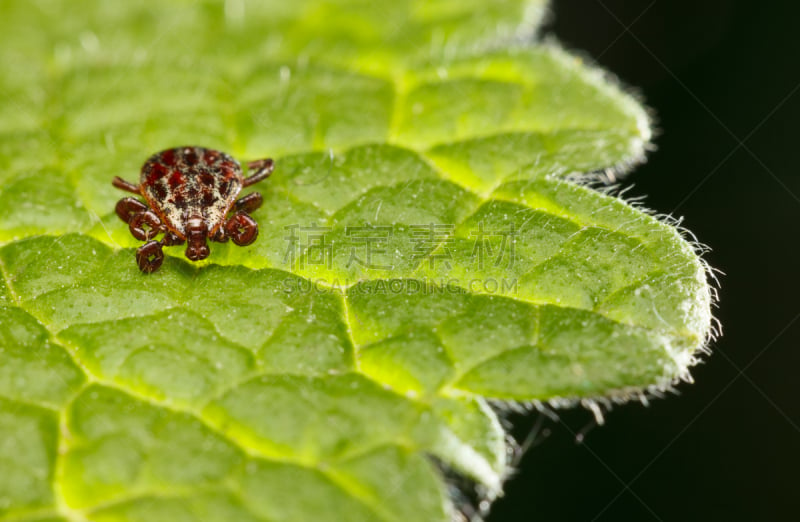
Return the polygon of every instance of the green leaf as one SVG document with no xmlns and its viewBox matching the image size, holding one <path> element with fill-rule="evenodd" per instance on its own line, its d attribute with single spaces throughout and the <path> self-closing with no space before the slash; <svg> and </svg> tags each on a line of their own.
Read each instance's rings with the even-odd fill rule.
<svg viewBox="0 0 800 522">
<path fill-rule="evenodd" d="M 478 484 L 479 495 L 494 498 L 509 472 L 506 435 L 489 400 L 527 402 L 629 397 L 684 376 L 710 333 L 710 293 L 704 264 L 676 228 L 624 202 L 576 182 L 579 177 L 640 162 L 651 135 L 643 107 L 596 71 L 552 44 L 535 44 L 532 38 L 545 5 L 539 0 L 468 0 L 145 2 L 10 1 L 0 7 L 0 210 L 0 520 L 186 521 L 446 521 L 459 509 L 440 469 L 458 472 Z M 214 243 L 209 260 L 193 265 L 173 246 L 161 270 L 145 277 L 133 262 L 137 243 L 112 211 L 121 194 L 109 184 L 114 174 L 136 180 L 142 160 L 160 149 L 193 143 L 224 150 L 243 160 L 274 156 L 276 173 L 259 187 L 266 204 L 254 213 L 261 235 L 251 247 Z"/>
</svg>

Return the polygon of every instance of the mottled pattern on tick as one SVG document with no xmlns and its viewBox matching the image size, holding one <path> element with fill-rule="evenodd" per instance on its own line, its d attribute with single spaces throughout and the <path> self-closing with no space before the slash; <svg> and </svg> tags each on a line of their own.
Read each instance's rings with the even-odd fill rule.
<svg viewBox="0 0 800 522">
<path fill-rule="evenodd" d="M 184 225 L 191 216 L 201 216 L 208 227 L 208 236 L 212 236 L 224 221 L 243 185 L 242 169 L 239 163 L 229 155 L 215 150 L 198 147 L 180 147 L 159 152 L 150 157 L 142 167 L 140 181 L 141 192 L 153 210 L 166 225 L 182 239 L 186 239 Z"/>
</svg>

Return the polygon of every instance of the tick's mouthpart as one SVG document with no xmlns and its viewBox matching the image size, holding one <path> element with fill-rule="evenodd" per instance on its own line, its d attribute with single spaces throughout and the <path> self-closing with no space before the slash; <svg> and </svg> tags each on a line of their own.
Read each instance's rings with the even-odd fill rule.
<svg viewBox="0 0 800 522">
<path fill-rule="evenodd" d="M 206 242 L 208 230 L 203 218 L 199 216 L 193 216 L 187 220 L 185 229 L 187 242 L 186 257 L 192 261 L 196 261 L 204 259 L 208 257 L 210 252 Z"/>
<path fill-rule="evenodd" d="M 186 257 L 192 261 L 197 261 L 205 259 L 210 255 L 210 251 L 207 245 L 203 243 L 199 244 L 189 245 L 185 252 Z"/>
</svg>

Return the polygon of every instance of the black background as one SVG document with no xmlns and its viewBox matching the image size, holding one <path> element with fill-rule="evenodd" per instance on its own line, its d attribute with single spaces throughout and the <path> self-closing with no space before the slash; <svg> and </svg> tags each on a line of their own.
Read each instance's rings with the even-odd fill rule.
<svg viewBox="0 0 800 522">
<path fill-rule="evenodd" d="M 536 432 L 535 444 L 519 462 L 519 474 L 508 483 L 506 496 L 494 504 L 488 521 L 769 521 L 800 520 L 800 388 L 797 375 L 800 371 L 798 273 L 800 266 L 800 197 L 798 125 L 800 118 L 800 7 L 794 1 L 668 0 L 554 0 L 553 16 L 544 33 L 558 38 L 566 48 L 586 55 L 636 89 L 656 114 L 660 133 L 655 141 L 658 148 L 623 184 L 635 186 L 628 195 L 647 195 L 646 205 L 656 211 L 685 217 L 684 225 L 713 250 L 705 256 L 711 265 L 723 272 L 717 316 L 722 323 L 724 336 L 712 344 L 713 354 L 692 371 L 697 383 L 678 385 L 679 395 L 653 401 L 648 408 L 638 403 L 617 407 L 606 415 L 606 426 L 593 427 L 591 413 L 581 409 L 559 412 L 559 421 L 547 420 Z M 513 416 L 518 439 L 530 435 L 537 417 Z M 588 431 L 581 444 L 575 441 L 582 429 Z"/>
</svg>

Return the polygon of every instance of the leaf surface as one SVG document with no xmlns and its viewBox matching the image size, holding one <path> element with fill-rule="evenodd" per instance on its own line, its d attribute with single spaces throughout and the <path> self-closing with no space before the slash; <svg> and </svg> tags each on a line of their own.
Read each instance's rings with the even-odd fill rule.
<svg viewBox="0 0 800 522">
<path fill-rule="evenodd" d="M 0 8 L 0 93 L 0 468 L 0 520 L 448 521 L 458 507 L 439 469 L 454 470 L 478 484 L 482 495 L 493 498 L 508 472 L 506 436 L 488 399 L 522 402 L 624 396 L 652 386 L 665 386 L 686 372 L 710 331 L 710 294 L 703 263 L 676 229 L 615 198 L 576 183 L 573 177 L 640 162 L 651 133 L 643 107 L 582 61 L 552 45 L 530 43 L 544 8 L 542 1 L 273 1 L 87 3 L 6 1 Z M 257 186 L 266 203 L 254 213 L 261 235 L 251 247 L 213 243 L 210 260 L 195 265 L 182 258 L 181 247 L 170 247 L 162 270 L 144 277 L 133 262 L 137 243 L 112 211 L 120 193 L 109 184 L 114 174 L 136 181 L 141 163 L 156 150 L 190 144 L 219 148 L 243 160 L 275 157 L 275 175 Z"/>
</svg>

